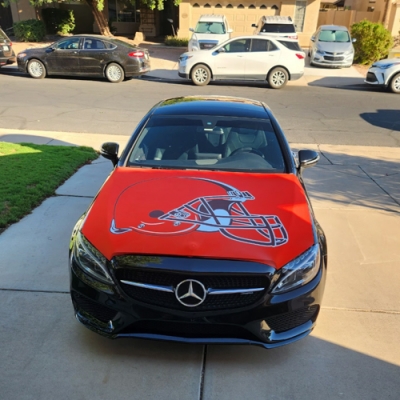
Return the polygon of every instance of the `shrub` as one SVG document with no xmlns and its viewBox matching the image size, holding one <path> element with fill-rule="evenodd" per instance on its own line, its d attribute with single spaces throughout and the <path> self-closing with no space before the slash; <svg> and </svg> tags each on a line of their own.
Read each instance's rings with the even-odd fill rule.
<svg viewBox="0 0 400 400">
<path fill-rule="evenodd" d="M 186 38 L 178 38 L 174 36 L 167 36 L 164 41 L 165 45 L 169 46 L 182 47 L 187 47 L 188 45 L 188 39 Z"/>
<path fill-rule="evenodd" d="M 13 23 L 14 34 L 18 40 L 28 42 L 37 42 L 42 41 L 45 35 L 45 26 L 43 22 L 35 19 L 29 19 L 31 20 L 26 20 L 18 22 Z"/>
<path fill-rule="evenodd" d="M 59 33 L 65 35 L 72 32 L 75 27 L 75 20 L 73 10 L 67 10 L 55 8 L 46 8 L 42 10 L 42 14 L 44 22 L 46 27 L 47 33 L 52 34 Z"/>
<path fill-rule="evenodd" d="M 364 19 L 363 21 L 353 24 L 351 28 L 352 37 L 358 40 L 354 43 L 355 53 L 355 57 L 354 59 L 355 63 L 364 64 L 368 65 L 383 58 L 387 57 L 388 54 L 393 45 L 393 39 L 389 31 L 380 23 L 374 23 Z"/>
</svg>

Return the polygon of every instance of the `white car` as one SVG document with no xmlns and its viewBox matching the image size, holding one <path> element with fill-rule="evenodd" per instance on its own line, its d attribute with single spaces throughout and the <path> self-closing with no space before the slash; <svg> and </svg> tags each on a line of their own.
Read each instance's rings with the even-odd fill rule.
<svg viewBox="0 0 400 400">
<path fill-rule="evenodd" d="M 369 68 L 365 82 L 372 85 L 384 87 L 389 88 L 394 93 L 400 94 L 400 58 L 394 58 L 392 59 L 386 59 L 376 62 Z"/>
<path fill-rule="evenodd" d="M 202 86 L 206 85 L 212 80 L 234 80 L 267 81 L 271 88 L 278 89 L 286 85 L 287 81 L 301 78 L 304 73 L 305 55 L 296 40 L 281 38 L 274 38 L 262 36 L 244 36 L 231 39 L 217 46 L 211 50 L 196 52 L 186 52 L 179 57 L 179 76 L 191 80 L 195 85 Z"/>
<path fill-rule="evenodd" d="M 256 28 L 254 32 L 255 35 L 266 35 L 276 37 L 285 37 L 290 39 L 294 39 L 298 40 L 298 35 L 294 24 L 291 17 L 287 16 L 264 16 L 260 18 L 257 24 L 252 24 L 252 27 Z"/>
<path fill-rule="evenodd" d="M 188 29 L 193 33 L 188 45 L 188 51 L 208 50 L 213 48 L 220 43 L 224 42 L 229 39 L 233 30 L 229 28 L 228 21 L 224 15 L 216 15 L 213 14 L 209 15 L 201 15 L 194 30 L 193 28 Z"/>
</svg>

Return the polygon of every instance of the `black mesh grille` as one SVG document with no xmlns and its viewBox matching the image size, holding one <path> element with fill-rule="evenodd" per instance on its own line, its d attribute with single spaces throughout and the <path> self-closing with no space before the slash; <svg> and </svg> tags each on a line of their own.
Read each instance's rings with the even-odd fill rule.
<svg viewBox="0 0 400 400">
<path fill-rule="evenodd" d="M 305 323 L 311 319 L 315 316 L 319 309 L 319 305 L 315 305 L 308 307 L 304 307 L 284 314 L 268 317 L 266 321 L 269 327 L 276 332 L 281 332 L 292 329 Z"/>
<path fill-rule="evenodd" d="M 117 312 L 106 307 L 83 296 L 79 294 L 74 292 L 72 295 L 73 300 L 78 308 L 83 311 L 89 314 L 100 321 L 107 322 L 113 319 L 117 313 Z"/>
<path fill-rule="evenodd" d="M 197 307 L 191 308 L 191 311 L 202 311 L 238 308 L 249 306 L 257 301 L 262 297 L 269 285 L 269 280 L 266 276 L 260 275 L 220 275 L 181 273 L 173 273 L 162 271 L 153 271 L 137 269 L 119 269 L 116 273 L 118 280 L 124 280 L 154 285 L 167 286 L 175 287 L 181 282 L 188 279 L 195 279 L 202 283 L 206 289 L 210 288 L 215 289 L 235 289 L 258 288 L 266 288 L 263 291 L 245 294 L 208 295 L 203 303 Z M 189 311 L 187 307 L 179 303 L 174 293 L 163 292 L 129 285 L 121 283 L 121 286 L 128 296 L 136 300 L 149 304 L 180 310 L 184 310 Z"/>
<path fill-rule="evenodd" d="M 170 336 L 174 336 L 190 338 L 235 338 L 259 341 L 259 339 L 244 328 L 235 325 L 215 324 L 186 323 L 163 321 L 141 321 L 126 328 L 123 333 L 150 333 Z"/>
<path fill-rule="evenodd" d="M 200 49 L 205 49 L 205 50 L 214 48 L 217 44 L 218 43 L 200 43 Z"/>
<path fill-rule="evenodd" d="M 344 57 L 327 56 L 325 54 L 324 58 L 325 60 L 330 61 L 343 61 L 344 59 Z"/>
<path fill-rule="evenodd" d="M 376 82 L 377 80 L 377 79 L 374 73 L 368 72 L 367 74 L 366 81 L 369 82 Z"/>
</svg>

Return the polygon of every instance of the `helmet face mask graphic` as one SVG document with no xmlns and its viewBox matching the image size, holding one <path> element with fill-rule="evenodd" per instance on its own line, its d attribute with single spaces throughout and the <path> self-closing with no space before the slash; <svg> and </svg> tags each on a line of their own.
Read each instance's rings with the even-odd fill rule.
<svg viewBox="0 0 400 400">
<path fill-rule="evenodd" d="M 218 232 L 229 239 L 254 245 L 276 247 L 288 243 L 288 233 L 277 215 L 250 214 L 244 203 L 256 199 L 247 191 L 241 191 L 227 184 L 213 180 L 200 178 L 185 178 L 173 177 L 161 179 L 145 181 L 130 186 L 121 193 L 115 205 L 113 219 L 110 230 L 114 234 L 122 234 L 133 231 L 153 235 L 180 235 L 195 231 L 206 234 Z M 163 195 L 161 199 L 159 194 L 152 194 L 161 183 L 169 188 L 169 195 Z M 191 187 L 190 192 L 184 196 L 188 199 L 184 204 L 180 203 L 181 194 L 187 192 L 188 181 L 196 181 L 195 190 Z M 131 205 L 133 201 L 141 205 L 133 211 L 126 211 L 132 209 Z M 159 209 L 161 204 L 164 210 Z"/>
</svg>

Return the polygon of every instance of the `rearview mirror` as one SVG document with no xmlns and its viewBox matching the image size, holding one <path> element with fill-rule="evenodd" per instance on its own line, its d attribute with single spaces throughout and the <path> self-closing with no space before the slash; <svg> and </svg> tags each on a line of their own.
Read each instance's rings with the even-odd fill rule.
<svg viewBox="0 0 400 400">
<path fill-rule="evenodd" d="M 110 142 L 105 142 L 107 143 L 103 143 L 100 150 L 100 154 L 107 159 L 111 160 L 114 166 L 116 165 L 119 159 L 118 157 L 119 145 L 118 143 Z"/>
<path fill-rule="evenodd" d="M 300 150 L 298 153 L 298 157 L 301 170 L 302 169 L 308 168 L 313 166 L 317 163 L 319 159 L 319 155 L 316 151 L 310 150 Z"/>
</svg>

